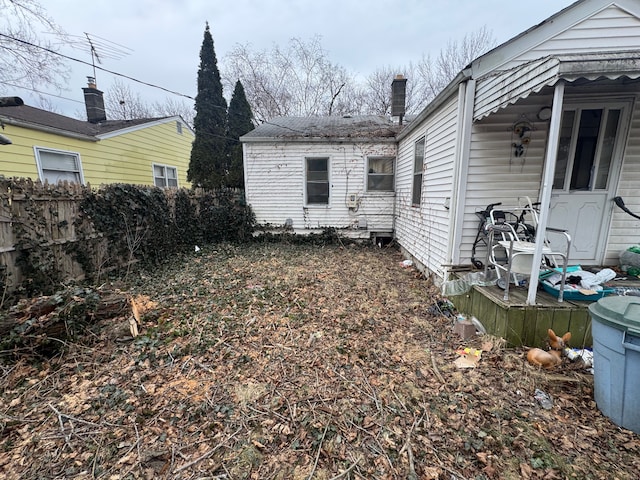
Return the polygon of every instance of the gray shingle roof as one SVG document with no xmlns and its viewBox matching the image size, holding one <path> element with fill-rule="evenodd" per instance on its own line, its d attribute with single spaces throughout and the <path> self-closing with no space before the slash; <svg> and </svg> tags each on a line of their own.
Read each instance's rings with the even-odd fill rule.
<svg viewBox="0 0 640 480">
<path fill-rule="evenodd" d="M 260 139 L 288 139 L 351 138 L 355 139 L 376 138 L 394 138 L 401 127 L 393 123 L 388 117 L 371 115 L 362 116 L 335 116 L 313 117 L 277 117 L 260 125 L 242 137 L 242 141 L 254 141 Z"/>
<path fill-rule="evenodd" d="M 134 126 L 152 122 L 159 119 L 108 120 L 97 124 L 79 120 L 26 105 L 18 106 L 4 107 L 0 108 L 0 118 L 7 123 L 11 124 L 13 120 L 25 124 L 29 124 L 35 128 L 39 127 L 43 128 L 59 130 L 63 135 L 65 132 L 93 137 L 99 135 Z"/>
</svg>

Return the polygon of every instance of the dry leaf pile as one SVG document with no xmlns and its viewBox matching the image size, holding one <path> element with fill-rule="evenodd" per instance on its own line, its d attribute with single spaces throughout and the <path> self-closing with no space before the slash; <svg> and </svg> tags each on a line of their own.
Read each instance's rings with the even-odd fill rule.
<svg viewBox="0 0 640 480">
<path fill-rule="evenodd" d="M 101 321 L 88 338 L 69 342 L 51 359 L 19 352 L 2 352 L 2 396 L 0 400 L 0 470 L 5 478 L 42 479 L 66 478 L 267 479 L 363 479 L 636 478 L 640 467 L 638 436 L 614 425 L 600 414 L 593 401 L 593 378 L 574 367 L 545 373 L 525 363 L 522 351 L 506 350 L 498 339 L 480 338 L 465 343 L 452 333 L 453 320 L 437 310 L 438 292 L 415 270 L 404 268 L 395 250 L 353 246 L 335 247 L 254 244 L 204 249 L 129 286 L 129 303 L 134 309 Z M 474 368 L 457 369 L 455 362 L 464 347 L 482 350 Z M 554 400 L 553 409 L 543 410 L 533 397 L 535 389 L 545 390 Z M 123 341 L 122 334 L 131 328 L 133 316 L 137 337 Z"/>
</svg>

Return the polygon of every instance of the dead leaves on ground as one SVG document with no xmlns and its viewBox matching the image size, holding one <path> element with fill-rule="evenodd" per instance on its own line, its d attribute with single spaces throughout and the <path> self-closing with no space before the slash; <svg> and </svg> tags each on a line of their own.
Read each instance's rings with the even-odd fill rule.
<svg viewBox="0 0 640 480">
<path fill-rule="evenodd" d="M 620 479 L 634 478 L 638 468 L 638 437 L 609 423 L 593 405 L 591 377 L 570 371 L 570 382 L 538 374 L 523 363 L 521 352 L 508 351 L 498 340 L 463 344 L 451 333 L 452 319 L 431 314 L 428 309 L 438 298 L 436 289 L 413 270 L 400 267 L 400 256 L 388 249 L 309 247 L 273 244 L 203 249 L 195 260 L 188 257 L 182 265 L 161 271 L 129 294 L 129 307 L 122 318 L 134 318 L 140 334 L 127 342 L 114 341 L 106 318 L 92 342 L 40 363 L 27 357 L 2 363 L 0 469 L 12 478 L 242 478 L 305 479 L 572 478 L 606 478 L 614 470 Z M 454 365 L 459 348 L 482 349 L 476 368 L 459 370 Z M 536 387 L 553 395 L 554 409 L 542 411 L 532 397 Z"/>
</svg>

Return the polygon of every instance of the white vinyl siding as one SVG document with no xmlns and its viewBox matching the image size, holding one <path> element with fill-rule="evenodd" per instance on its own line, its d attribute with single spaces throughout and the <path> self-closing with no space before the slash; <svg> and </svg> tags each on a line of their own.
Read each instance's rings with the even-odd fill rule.
<svg viewBox="0 0 640 480">
<path fill-rule="evenodd" d="M 460 260 L 462 264 L 470 262 L 472 244 L 477 231 L 478 219 L 475 212 L 494 202 L 501 202 L 505 205 L 524 203 L 527 196 L 535 201 L 539 197 L 549 122 L 533 121 L 540 107 L 553 103 L 550 91 L 541 95 L 532 95 L 479 121 L 474 124 L 470 153 L 469 169 Z M 637 102 L 634 107 L 629 138 L 624 154 L 624 159 L 617 194 L 622 196 L 631 211 L 640 212 L 640 193 L 637 188 L 640 181 L 640 115 Z M 610 211 L 613 216 L 604 261 L 604 265 L 616 265 L 620 252 L 631 245 L 640 243 L 640 221 L 623 212 L 611 202 Z M 523 117 L 532 120 L 533 128 L 525 156 L 516 158 L 512 154 L 512 136 L 509 129 Z M 593 101 L 592 87 L 576 88 L 568 86 L 565 91 L 565 107 L 586 95 Z M 625 89 L 619 85 L 601 89 L 603 101 L 607 104 L 606 95 L 625 95 Z M 484 262 L 484 250 L 479 248 L 476 257 Z M 614 96 L 608 103 L 616 105 Z M 628 86 L 626 90 L 632 92 L 634 87 Z M 563 225 L 549 225 L 556 227 Z"/>
<path fill-rule="evenodd" d="M 540 106 L 550 104 L 551 96 L 531 96 L 522 100 L 516 105 L 505 108 L 474 124 L 472 134 L 469 156 L 468 179 L 466 190 L 466 202 L 464 210 L 464 218 L 459 263 L 468 265 L 471 261 L 471 248 L 477 232 L 479 219 L 474 212 L 484 209 L 488 204 L 501 202 L 506 206 L 514 206 L 526 202 L 525 197 L 531 197 L 534 202 L 538 199 L 544 159 L 548 122 L 533 122 L 530 141 L 521 157 L 514 156 L 514 142 L 513 125 L 523 119 L 535 119 Z M 479 247 L 475 257 L 484 262 L 485 249 Z"/>
<path fill-rule="evenodd" d="M 624 161 L 616 194 L 622 197 L 627 208 L 636 214 L 640 214 L 640 191 L 637 187 L 640 183 L 640 109 L 636 101 L 632 114 L 629 137 L 624 154 Z M 620 253 L 631 246 L 640 244 L 640 221 L 626 213 L 616 206 L 612 206 L 612 219 L 607 247 L 605 255 L 605 265 L 618 265 Z"/>
<path fill-rule="evenodd" d="M 260 225 L 283 226 L 288 218 L 292 219 L 294 231 L 299 233 L 331 227 L 344 230 L 346 235 L 368 235 L 368 231 L 392 232 L 394 192 L 367 192 L 367 157 L 395 158 L 397 152 L 395 143 L 375 144 L 334 144 L 327 142 L 263 141 L 244 143 L 245 195 Z M 329 204 L 306 204 L 306 158 L 328 158 L 329 185 L 330 191 Z M 348 199 L 353 194 L 357 199 L 357 207 L 349 207 Z M 368 228 L 360 231 L 356 227 L 365 223 Z"/>
<path fill-rule="evenodd" d="M 640 20 L 632 16 L 617 6 L 612 5 L 548 39 L 545 40 L 517 57 L 507 64 L 500 67 L 501 70 L 512 67 L 522 62 L 526 62 L 550 55 L 573 53 L 592 53 L 596 51 L 616 51 L 633 50 L 638 48 L 638 37 L 640 37 Z"/>
<path fill-rule="evenodd" d="M 401 140 L 398 153 L 396 191 L 397 200 L 396 237 L 400 245 L 422 265 L 434 273 L 442 274 L 442 264 L 446 263 L 450 218 L 449 210 L 445 208 L 445 200 L 451 197 L 453 185 L 453 169 L 456 152 L 456 141 L 458 122 L 458 97 L 455 93 L 449 100 L 406 137 Z M 419 207 L 412 206 L 414 170 L 415 163 L 414 146 L 422 137 L 426 137 L 421 202 Z"/>
<path fill-rule="evenodd" d="M 528 96 L 474 123 L 471 131 L 468 170 L 460 173 L 466 177 L 464 196 L 466 202 L 457 215 L 463 215 L 461 244 L 452 246 L 460 252 L 459 264 L 470 263 L 471 249 L 478 227 L 478 218 L 474 213 L 491 203 L 502 202 L 506 206 L 525 202 L 525 196 L 537 201 L 541 185 L 549 123 L 536 118 L 541 107 L 552 105 L 553 88 L 539 86 L 543 89 L 536 89 Z M 454 144 L 447 140 L 446 104 L 442 104 L 418 125 L 410 125 L 411 132 L 399 142 L 396 191 L 397 201 L 396 238 L 404 250 L 434 273 L 438 273 L 447 258 L 439 252 L 446 246 L 446 212 L 439 203 L 451 189 L 449 179 L 454 174 L 444 159 L 456 150 Z M 640 21 L 634 14 L 638 13 L 638 3 L 622 0 L 599 11 L 593 11 L 593 2 L 578 2 L 566 11 L 474 62 L 474 78 L 480 78 L 552 55 L 637 50 L 640 36 Z M 626 146 L 617 194 L 622 196 L 631 211 L 640 212 L 640 195 L 637 186 L 640 181 L 640 113 L 636 102 L 632 118 L 630 137 Z M 605 257 L 605 265 L 616 265 L 620 251 L 640 242 L 640 221 L 623 212 L 611 202 L 609 206 L 613 215 Z M 413 145 L 424 134 L 427 139 L 421 208 L 411 208 L 411 179 L 413 163 Z M 567 97 L 586 94 L 593 98 L 612 94 L 623 95 L 627 92 L 637 95 L 637 86 L 620 81 L 609 85 L 605 82 L 577 86 L 568 82 L 565 91 Z M 513 126 L 524 119 L 532 123 L 531 140 L 522 156 L 514 157 Z M 486 93 L 478 80 L 480 102 Z M 478 252 L 481 260 L 484 252 Z"/>
</svg>

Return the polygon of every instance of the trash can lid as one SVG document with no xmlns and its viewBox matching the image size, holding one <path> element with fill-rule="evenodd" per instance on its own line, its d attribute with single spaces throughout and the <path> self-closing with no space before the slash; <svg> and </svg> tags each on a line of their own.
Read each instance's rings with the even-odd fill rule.
<svg viewBox="0 0 640 480">
<path fill-rule="evenodd" d="M 630 296 L 608 296 L 601 299 L 594 303 L 590 304 L 588 308 L 592 315 L 602 322 L 620 330 L 631 331 L 640 335 L 640 297 Z"/>
</svg>

